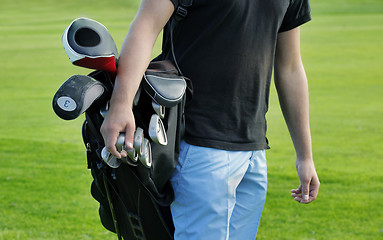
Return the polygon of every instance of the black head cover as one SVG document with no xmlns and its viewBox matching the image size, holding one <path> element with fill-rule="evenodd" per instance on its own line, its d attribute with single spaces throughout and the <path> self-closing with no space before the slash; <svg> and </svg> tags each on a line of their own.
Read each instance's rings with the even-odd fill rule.
<svg viewBox="0 0 383 240">
<path fill-rule="evenodd" d="M 71 120 L 76 118 L 84 112 L 98 99 L 103 96 L 106 92 L 105 86 L 100 82 L 96 80 L 89 76 L 78 75 L 74 75 L 65 81 L 59 88 L 53 98 L 52 106 L 55 113 L 61 118 L 65 120 Z"/>
</svg>

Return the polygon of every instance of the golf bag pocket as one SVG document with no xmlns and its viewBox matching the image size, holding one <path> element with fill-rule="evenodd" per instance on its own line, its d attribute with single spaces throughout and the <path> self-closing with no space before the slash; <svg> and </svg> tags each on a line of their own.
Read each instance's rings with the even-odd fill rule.
<svg viewBox="0 0 383 240">
<path fill-rule="evenodd" d="M 143 81 L 142 81 L 145 92 L 156 102 L 160 105 L 167 107 L 173 107 L 182 101 L 182 99 L 185 94 L 187 87 L 187 83 L 184 77 L 179 75 L 177 70 L 171 62 L 167 60 L 161 61 L 155 61 L 151 62 L 149 66 L 144 75 Z"/>
</svg>

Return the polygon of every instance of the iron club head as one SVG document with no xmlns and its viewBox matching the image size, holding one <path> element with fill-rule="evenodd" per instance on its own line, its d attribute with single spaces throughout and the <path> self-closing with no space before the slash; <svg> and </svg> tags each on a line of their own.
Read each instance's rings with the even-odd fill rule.
<svg viewBox="0 0 383 240">
<path fill-rule="evenodd" d="M 114 168 L 118 168 L 121 164 L 122 161 L 119 159 L 118 159 L 109 152 L 107 151 L 106 147 L 104 147 L 101 152 L 101 156 L 103 160 L 109 167 Z"/>
<path fill-rule="evenodd" d="M 149 126 L 149 130 L 148 130 L 150 138 L 152 139 L 152 141 L 158 144 L 166 146 L 168 142 L 166 132 L 162 121 L 158 115 L 157 114 L 153 114 L 150 120 Z"/>
<path fill-rule="evenodd" d="M 152 105 L 153 109 L 158 116 L 162 119 L 165 117 L 165 107 L 153 101 L 152 100 Z"/>
<path fill-rule="evenodd" d="M 140 161 L 145 167 L 150 168 L 152 164 L 152 156 L 151 147 L 150 143 L 148 139 L 144 138 L 144 146 L 143 153 L 139 158 Z"/>
</svg>

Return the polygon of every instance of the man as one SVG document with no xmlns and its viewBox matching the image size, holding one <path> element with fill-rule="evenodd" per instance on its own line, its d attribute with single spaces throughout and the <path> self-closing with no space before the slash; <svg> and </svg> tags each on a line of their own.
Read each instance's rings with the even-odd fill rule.
<svg viewBox="0 0 383 240">
<path fill-rule="evenodd" d="M 309 121 L 308 89 L 306 77 L 300 55 L 300 43 L 299 26 L 311 19 L 308 0 L 194 0 L 188 15 L 177 28 L 175 34 L 175 54 L 183 74 L 192 80 L 194 88 L 193 101 L 185 108 L 186 124 L 186 133 L 181 145 L 179 163 L 171 179 L 176 198 L 171 207 L 175 228 L 175 239 L 234 239 L 243 240 L 255 238 L 265 200 L 267 180 L 265 150 L 269 148 L 266 136 L 266 122 L 265 117 L 268 107 L 269 89 L 273 66 L 275 73 L 275 82 L 284 116 L 296 151 L 296 166 L 301 185 L 291 193 L 294 199 L 302 204 L 312 202 L 318 196 L 319 182 L 313 162 Z M 126 132 L 126 146 L 131 149 L 135 124 L 132 109 L 132 102 L 145 70 L 150 62 L 153 46 L 158 35 L 173 13 L 178 0 L 142 0 L 140 7 L 123 44 L 119 64 L 118 74 L 108 114 L 101 129 L 108 150 L 117 157 L 126 156 L 126 151 L 118 152 L 114 146 L 119 132 Z"/>
</svg>

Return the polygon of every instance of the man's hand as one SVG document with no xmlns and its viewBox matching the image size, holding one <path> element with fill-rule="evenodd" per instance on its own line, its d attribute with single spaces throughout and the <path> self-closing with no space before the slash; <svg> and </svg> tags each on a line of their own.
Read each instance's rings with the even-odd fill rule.
<svg viewBox="0 0 383 240">
<path fill-rule="evenodd" d="M 125 157 L 128 155 L 124 150 L 122 152 L 118 152 L 115 145 L 117 140 L 118 135 L 122 132 L 126 133 L 125 134 L 125 144 L 129 149 L 133 148 L 133 137 L 135 129 L 135 121 L 131 106 L 125 106 L 121 104 L 117 104 L 113 106 L 111 102 L 111 106 L 101 127 L 100 131 L 103 135 L 106 148 L 110 153 L 118 158 Z"/>
<path fill-rule="evenodd" d="M 291 190 L 291 196 L 298 202 L 306 204 L 311 202 L 315 200 L 318 194 L 320 183 L 312 160 L 297 160 L 296 165 L 297 172 L 301 183 L 301 185 L 296 189 Z"/>
</svg>

